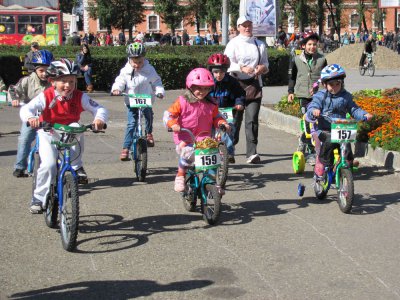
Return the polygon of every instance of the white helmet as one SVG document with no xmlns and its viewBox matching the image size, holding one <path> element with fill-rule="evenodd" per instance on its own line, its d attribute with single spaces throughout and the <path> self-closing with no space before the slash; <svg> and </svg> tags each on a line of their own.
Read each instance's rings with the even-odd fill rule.
<svg viewBox="0 0 400 300">
<path fill-rule="evenodd" d="M 78 67 L 74 62 L 66 58 L 62 58 L 59 60 L 55 61 L 51 62 L 51 63 L 47 70 L 47 74 L 50 78 L 51 77 L 55 78 L 68 75 L 78 75 L 79 68 Z"/>
</svg>

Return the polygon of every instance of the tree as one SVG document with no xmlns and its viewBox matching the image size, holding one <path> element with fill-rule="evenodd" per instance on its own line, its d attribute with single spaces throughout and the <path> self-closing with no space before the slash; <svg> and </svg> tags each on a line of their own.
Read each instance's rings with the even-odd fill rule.
<svg viewBox="0 0 400 300">
<path fill-rule="evenodd" d="M 339 42 L 340 40 L 341 18 L 342 4 L 343 0 L 325 0 L 325 4 L 330 14 L 333 27 L 334 31 L 339 35 Z"/>
<path fill-rule="evenodd" d="M 140 0 L 97 0 L 96 3 L 92 2 L 89 3 L 89 9 L 88 7 L 89 16 L 94 19 L 98 18 L 100 21 L 100 23 L 110 31 L 112 27 L 123 31 L 128 28 L 129 36 L 129 40 L 132 40 L 133 36 L 133 26 L 134 26 L 143 22 L 145 16 L 144 13 L 144 8 Z"/>
<path fill-rule="evenodd" d="M 217 30 L 217 20 L 221 20 L 222 16 L 222 1 L 220 0 L 207 0 L 206 3 L 206 19 L 211 25 L 212 30 L 216 32 Z"/>
<path fill-rule="evenodd" d="M 382 8 L 379 8 L 379 0 L 372 0 L 373 7 L 375 8 L 374 14 L 374 18 L 378 25 L 379 30 L 383 32 L 383 22 L 386 17 L 386 14 Z"/>
<path fill-rule="evenodd" d="M 208 18 L 205 4 L 203 0 L 189 0 L 189 3 L 187 7 L 187 14 L 189 18 L 189 23 L 193 25 L 194 24 L 196 25 L 196 29 L 197 33 L 200 33 L 200 27 L 201 21 L 207 21 Z"/>
<path fill-rule="evenodd" d="M 74 8 L 82 6 L 82 0 L 71 0 L 73 1 L 65 0 L 60 0 L 59 3 L 60 10 L 64 13 L 66 13 L 71 14 L 71 13 Z M 81 10 L 77 10 L 76 15 L 80 16 L 79 17 L 79 22 L 78 20 L 77 24 L 79 30 L 83 30 L 83 11 Z"/>
<path fill-rule="evenodd" d="M 179 27 L 184 18 L 186 14 L 186 8 L 178 3 L 178 0 L 154 0 L 154 8 L 155 12 L 159 14 L 164 23 L 170 28 L 173 35 L 175 34 L 175 28 Z"/>
</svg>

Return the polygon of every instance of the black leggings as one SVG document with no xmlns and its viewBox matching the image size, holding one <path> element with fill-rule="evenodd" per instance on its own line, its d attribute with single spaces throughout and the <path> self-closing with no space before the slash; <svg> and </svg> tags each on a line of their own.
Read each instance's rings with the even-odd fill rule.
<svg viewBox="0 0 400 300">
<path fill-rule="evenodd" d="M 340 143 L 331 143 L 331 136 L 330 132 L 322 131 L 318 136 L 317 132 L 313 133 L 313 137 L 315 141 L 315 148 L 318 155 L 319 161 L 326 166 L 332 166 L 334 162 L 334 154 L 333 156 L 334 149 L 338 149 L 340 154 Z M 345 158 L 347 161 L 352 162 L 354 159 L 350 143 L 346 143 Z"/>
</svg>

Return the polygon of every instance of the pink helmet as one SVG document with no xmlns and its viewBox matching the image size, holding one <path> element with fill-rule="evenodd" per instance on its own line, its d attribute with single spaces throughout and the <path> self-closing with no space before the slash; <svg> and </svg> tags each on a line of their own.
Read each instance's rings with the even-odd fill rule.
<svg viewBox="0 0 400 300">
<path fill-rule="evenodd" d="M 210 87 L 214 86 L 214 80 L 212 75 L 211 72 L 204 68 L 194 68 L 188 75 L 186 79 L 186 86 L 189 90 L 193 85 L 205 87 Z"/>
</svg>

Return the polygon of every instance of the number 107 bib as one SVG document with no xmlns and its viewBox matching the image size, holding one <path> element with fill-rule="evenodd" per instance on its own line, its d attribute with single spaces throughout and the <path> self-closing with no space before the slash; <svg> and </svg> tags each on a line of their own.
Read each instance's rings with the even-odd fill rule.
<svg viewBox="0 0 400 300">
<path fill-rule="evenodd" d="M 129 94 L 129 99 L 130 107 L 133 108 L 148 107 L 152 107 L 152 99 L 151 95 L 145 94 Z"/>
</svg>

